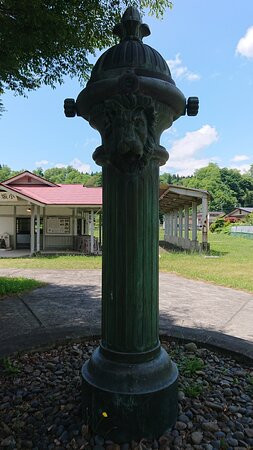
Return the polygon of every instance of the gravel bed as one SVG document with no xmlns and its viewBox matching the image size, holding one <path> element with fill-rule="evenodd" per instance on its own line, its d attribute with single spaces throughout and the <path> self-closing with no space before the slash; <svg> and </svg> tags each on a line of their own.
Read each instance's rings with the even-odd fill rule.
<svg viewBox="0 0 253 450">
<path fill-rule="evenodd" d="M 198 348 L 194 343 L 182 344 L 168 340 L 161 341 L 164 347 L 178 364 L 180 372 L 179 391 L 179 413 L 176 424 L 171 431 L 166 433 L 157 440 L 150 442 L 144 438 L 139 442 L 134 442 L 118 445 L 99 436 L 90 436 L 88 427 L 81 421 L 80 369 L 84 361 L 89 358 L 99 341 L 91 340 L 69 344 L 46 351 L 40 351 L 6 359 L 0 363 L 0 449 L 31 449 L 35 450 L 72 449 L 118 450 L 156 448 L 165 450 L 196 449 L 253 449 L 253 369 L 240 364 L 231 358 L 205 348 Z"/>
</svg>

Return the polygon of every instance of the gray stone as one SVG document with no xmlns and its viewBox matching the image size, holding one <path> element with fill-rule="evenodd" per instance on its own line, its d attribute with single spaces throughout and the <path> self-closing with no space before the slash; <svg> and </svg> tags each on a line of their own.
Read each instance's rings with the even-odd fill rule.
<svg viewBox="0 0 253 450">
<path fill-rule="evenodd" d="M 187 351 L 192 352 L 196 352 L 198 349 L 197 345 L 193 342 L 191 342 L 186 344 L 185 343 L 185 347 Z"/>
<path fill-rule="evenodd" d="M 223 411 L 225 407 L 225 405 L 223 404 L 221 404 L 209 401 L 206 401 L 205 404 L 206 406 L 211 408 L 212 409 L 219 411 Z"/>
<path fill-rule="evenodd" d="M 235 431 L 237 432 L 233 433 L 233 438 L 237 439 L 238 440 L 243 440 L 244 438 L 244 433 L 240 431 Z"/>
<path fill-rule="evenodd" d="M 181 401 L 185 399 L 185 395 L 183 391 L 179 391 L 178 393 L 178 397 L 179 401 Z"/>
<path fill-rule="evenodd" d="M 191 432 L 191 437 L 192 441 L 194 444 L 199 445 L 202 441 L 203 437 L 203 433 L 201 432 L 196 431 L 192 433 Z"/>
<path fill-rule="evenodd" d="M 247 437 L 249 438 L 253 438 L 253 428 L 245 428 L 245 430 L 244 430 Z"/>
<path fill-rule="evenodd" d="M 237 447 L 238 445 L 238 440 L 230 437 L 228 439 L 227 437 L 227 442 L 229 446 L 233 447 Z"/>
<path fill-rule="evenodd" d="M 187 424 L 183 422 L 179 421 L 177 421 L 175 425 L 176 430 L 177 430 L 181 431 L 186 429 L 187 428 Z"/>
<path fill-rule="evenodd" d="M 225 388 L 223 391 L 224 395 L 228 397 L 231 397 L 233 394 L 231 389 L 229 388 Z"/>
<path fill-rule="evenodd" d="M 12 449 L 16 447 L 16 442 L 14 436 L 9 436 L 7 437 L 1 441 L 1 447 L 5 448 L 6 447 L 10 447 L 8 448 Z"/>
<path fill-rule="evenodd" d="M 177 436 L 179 437 L 174 438 L 173 445 L 175 446 L 182 447 L 182 444 L 183 440 L 181 436 Z"/>
<path fill-rule="evenodd" d="M 178 420 L 185 423 L 188 423 L 190 419 L 189 418 L 187 415 L 183 414 L 182 414 L 178 416 Z"/>
<path fill-rule="evenodd" d="M 203 422 L 202 424 L 202 428 L 206 431 L 213 432 L 219 431 L 219 428 L 216 422 Z"/>
<path fill-rule="evenodd" d="M 225 437 L 225 433 L 221 431 L 217 431 L 216 433 L 215 431 L 215 437 L 218 439 L 223 439 L 221 438 Z"/>
<path fill-rule="evenodd" d="M 66 431 L 64 431 L 59 438 L 60 441 L 64 443 L 66 443 L 69 439 L 69 433 Z"/>
</svg>

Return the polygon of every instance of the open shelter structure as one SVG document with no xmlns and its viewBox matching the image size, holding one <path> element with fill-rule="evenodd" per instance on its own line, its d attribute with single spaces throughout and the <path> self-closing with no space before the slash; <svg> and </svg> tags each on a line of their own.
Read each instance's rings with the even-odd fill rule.
<svg viewBox="0 0 253 450">
<path fill-rule="evenodd" d="M 86 187 L 81 184 L 55 184 L 28 171 L 26 171 L 0 183 L 0 236 L 2 248 L 23 249 L 29 249 L 31 254 L 42 251 L 79 251 L 93 254 L 98 252 L 101 241 L 101 223 L 102 187 Z M 98 240 L 94 235 L 94 222 L 96 214 L 99 214 L 99 233 Z"/>
<path fill-rule="evenodd" d="M 179 186 L 170 184 L 160 186 L 160 194 L 159 203 L 160 211 L 164 214 L 165 226 L 165 232 L 164 237 L 165 245 L 168 243 L 183 249 L 196 251 L 203 250 L 205 251 L 209 249 L 208 238 L 208 230 L 209 226 L 208 221 L 208 202 L 210 195 L 207 191 L 203 190 Z M 198 205 L 202 206 L 201 226 L 202 242 L 198 242 L 198 225 L 197 210 Z"/>
</svg>

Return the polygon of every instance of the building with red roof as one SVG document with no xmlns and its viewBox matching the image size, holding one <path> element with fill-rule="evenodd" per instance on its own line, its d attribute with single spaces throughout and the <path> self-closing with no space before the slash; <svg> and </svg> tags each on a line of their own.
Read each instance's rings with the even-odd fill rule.
<svg viewBox="0 0 253 450">
<path fill-rule="evenodd" d="M 13 249 L 27 249 L 30 254 L 41 251 L 49 252 L 70 251 L 79 251 L 89 254 L 99 253 L 101 246 L 102 187 L 87 187 L 80 184 L 55 184 L 28 171 L 26 171 L 0 183 L 0 250 Z M 160 211 L 164 214 L 165 231 L 164 242 L 184 249 L 199 250 L 208 248 L 207 236 L 209 219 L 208 206 L 209 193 L 202 190 L 173 185 L 161 185 L 159 196 Z M 202 204 L 201 221 L 202 243 L 198 242 L 197 235 L 198 221 L 197 206 Z M 99 229 L 94 235 L 94 225 Z M 190 227 L 193 231 L 190 239 L 189 232 Z M 189 207 L 192 213 L 189 217 Z"/>
<path fill-rule="evenodd" d="M 30 249 L 31 254 L 37 251 L 83 250 L 86 254 L 97 252 L 101 241 L 101 220 L 95 221 L 96 216 L 101 217 L 102 199 L 102 187 L 86 187 L 81 184 L 55 184 L 26 170 L 25 172 L 8 179 L 0 184 L 0 247 L 4 248 L 8 247 L 14 249 Z M 99 236 L 97 240 L 94 236 L 94 225 L 99 221 Z"/>
</svg>

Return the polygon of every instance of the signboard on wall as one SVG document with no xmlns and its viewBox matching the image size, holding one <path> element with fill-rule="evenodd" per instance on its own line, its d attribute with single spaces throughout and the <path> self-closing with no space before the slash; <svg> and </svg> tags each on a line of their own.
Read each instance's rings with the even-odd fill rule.
<svg viewBox="0 0 253 450">
<path fill-rule="evenodd" d="M 51 217 L 47 217 L 47 223 L 46 232 L 49 234 L 70 234 L 70 219 L 69 217 L 65 217 L 49 216 Z"/>
<path fill-rule="evenodd" d="M 0 202 L 16 202 L 18 200 L 16 195 L 12 194 L 13 193 L 5 192 L 1 191 L 0 194 Z"/>
</svg>

